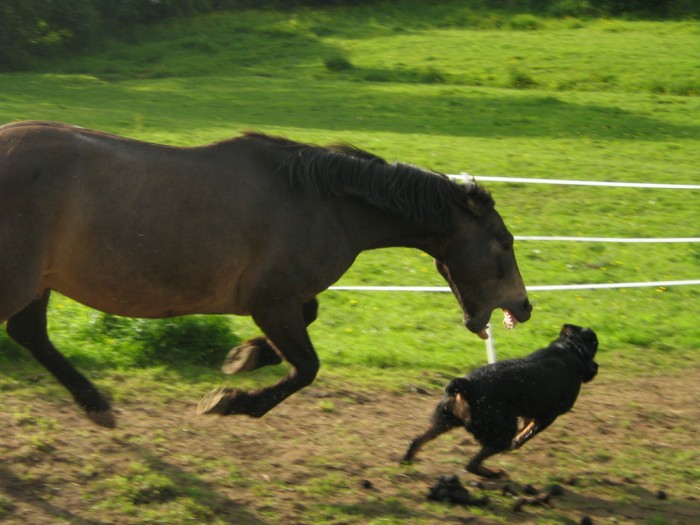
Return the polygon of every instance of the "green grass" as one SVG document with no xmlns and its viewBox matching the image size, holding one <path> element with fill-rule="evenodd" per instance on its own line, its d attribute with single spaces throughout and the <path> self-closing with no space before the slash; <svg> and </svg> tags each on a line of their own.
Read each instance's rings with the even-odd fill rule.
<svg viewBox="0 0 700 525">
<path fill-rule="evenodd" d="M 694 51 L 700 43 L 700 31 L 695 23 L 559 19 L 472 10 L 454 3 L 425 12 L 418 4 L 409 2 L 375 8 L 301 10 L 285 13 L 252 11 L 179 20 L 135 32 L 131 43 L 111 41 L 82 55 L 46 63 L 33 73 L 0 75 L 0 122 L 33 118 L 65 121 L 153 141 L 187 146 L 230 137 L 245 129 L 256 129 L 314 142 L 349 141 L 380 154 L 447 172 L 603 180 L 697 183 L 700 152 L 699 96 L 700 64 Z M 463 331 L 454 299 L 448 295 L 328 292 L 321 297 L 321 315 L 311 332 L 326 368 L 354 375 L 356 367 L 409 377 L 422 370 L 454 371 L 482 361 L 482 343 Z M 635 368 L 635 352 L 653 355 L 662 369 L 695 363 L 700 333 L 694 318 L 698 287 L 686 288 L 532 293 L 536 309 L 532 322 L 511 333 L 496 329 L 499 355 L 520 355 L 551 339 L 561 322 L 593 325 L 600 333 L 606 365 Z M 698 236 L 698 192 L 548 187 L 490 183 L 505 221 L 515 235 Z M 604 282 L 697 278 L 700 249 L 695 245 L 618 245 L 522 242 L 516 247 L 521 270 L 528 284 Z M 86 366 L 135 366 L 173 346 L 200 353 L 201 345 L 189 350 L 181 333 L 157 343 L 173 323 L 157 325 L 139 321 L 101 331 L 102 317 L 59 297 L 54 302 L 52 333 L 60 347 Z M 426 256 L 407 250 L 387 250 L 365 254 L 340 283 L 443 285 Z M 212 328 L 214 344 L 243 339 L 256 331 L 249 321 L 236 319 Z"/>
<path fill-rule="evenodd" d="M 602 180 L 696 183 L 700 182 L 700 60 L 700 31 L 696 23 L 560 19 L 471 10 L 454 1 L 427 8 L 421 2 L 397 2 L 374 8 L 300 10 L 291 12 L 253 11 L 173 21 L 135 33 L 132 43 L 112 41 L 81 55 L 47 63 L 34 72 L 0 75 L 0 122 L 28 119 L 64 121 L 157 142 L 188 146 L 223 139 L 250 128 L 318 143 L 344 140 L 385 156 L 451 173 Z M 277 520 L 272 495 L 282 493 L 303 502 L 299 512 L 311 523 L 404 523 L 449 518 L 452 508 L 430 503 L 416 510 L 401 499 L 368 492 L 362 502 L 342 498 L 358 490 L 340 471 L 308 468 L 316 477 L 297 483 L 259 481 L 258 466 L 227 462 L 229 449 L 216 462 L 201 463 L 198 449 L 180 461 L 186 468 L 147 454 L 138 429 L 128 429 L 115 444 L 138 459 L 111 472 L 86 452 L 85 497 L 91 505 L 130 523 L 248 523 Z M 319 318 L 309 329 L 323 364 L 315 388 L 342 386 L 363 391 L 401 391 L 412 385 L 439 391 L 449 379 L 485 362 L 484 343 L 464 330 L 458 306 L 451 294 L 382 293 L 329 291 L 320 296 Z M 217 367 L 229 347 L 258 332 L 250 319 L 230 317 L 156 321 L 126 320 L 104 316 L 55 293 L 50 314 L 50 333 L 57 346 L 119 404 L 146 399 L 153 406 L 165 406 L 173 400 L 194 400 L 217 384 L 251 388 L 274 382 L 288 370 L 282 366 L 224 379 Z M 551 340 L 565 321 L 593 327 L 601 340 L 598 360 L 604 380 L 662 376 L 700 367 L 699 287 L 684 287 L 530 293 L 535 307 L 532 320 L 509 333 L 494 314 L 496 352 L 500 358 L 523 355 Z M 700 236 L 700 192 L 564 187 L 490 183 L 499 210 L 514 235 L 665 237 Z M 699 279 L 699 244 L 584 244 L 522 241 L 515 245 L 519 266 L 528 285 Z M 632 445 L 619 454 L 594 445 L 578 450 L 573 437 L 549 454 L 555 483 L 557 472 L 584 472 L 603 464 L 613 477 L 640 476 L 651 486 L 676 487 L 687 493 L 698 475 L 694 452 L 667 447 L 651 451 L 647 436 L 633 432 L 640 417 L 664 419 L 658 409 L 632 406 L 615 414 L 628 420 Z M 338 284 L 444 285 L 427 256 L 404 248 L 364 253 Z M 38 395 L 70 402 L 70 396 L 2 333 L 0 337 L 0 390 L 28 402 Z M 11 416 L 25 438 L 28 458 L 62 454 L 61 430 L 53 419 L 18 408 Z M 530 511 L 542 523 L 569 522 L 565 509 L 595 510 L 598 499 L 564 502 L 564 510 Z M 611 487 L 588 480 L 585 489 L 617 500 L 650 498 L 642 489 Z M 259 499 L 253 515 L 223 494 L 252 491 Z M 338 414 L 346 401 L 341 397 L 316 401 L 319 416 Z M 376 475 L 397 481 L 420 472 L 393 467 Z M 653 502 L 647 523 L 665 523 L 662 504 Z M 12 514 L 15 501 L 0 494 L 0 520 Z M 458 469 L 463 457 L 435 457 L 447 469 Z M 497 508 L 511 508 L 507 498 L 494 495 Z M 486 509 L 472 514 L 504 521 Z M 606 424 L 592 413 L 593 425 Z M 693 502 L 680 502 L 691 513 Z"/>
</svg>

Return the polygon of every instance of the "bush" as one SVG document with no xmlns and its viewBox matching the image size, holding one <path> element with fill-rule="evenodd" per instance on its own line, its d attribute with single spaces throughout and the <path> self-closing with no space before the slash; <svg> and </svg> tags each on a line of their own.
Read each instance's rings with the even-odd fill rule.
<svg viewBox="0 0 700 525">
<path fill-rule="evenodd" d="M 419 73 L 417 80 L 419 83 L 434 84 L 438 84 L 445 83 L 446 79 L 442 72 L 434 68 L 428 68 L 428 69 Z"/>
<path fill-rule="evenodd" d="M 134 365 L 143 366 L 159 363 L 174 364 L 189 364 L 220 365 L 229 349 L 240 341 L 232 332 L 225 317 L 198 315 L 156 320 L 124 318 L 107 314 L 98 314 L 88 328 L 85 335 L 98 342 L 106 338 L 127 341 L 134 347 L 129 359 Z"/>
<path fill-rule="evenodd" d="M 510 87 L 517 89 L 530 89 L 536 87 L 538 84 L 532 77 L 518 68 L 512 68 L 509 72 L 509 83 Z"/>
<path fill-rule="evenodd" d="M 330 71 L 336 72 L 345 71 L 352 69 L 353 67 L 352 63 L 344 57 L 337 56 L 326 59 L 324 62 L 325 67 Z"/>
<path fill-rule="evenodd" d="M 590 16 L 595 15 L 597 11 L 591 4 L 590 0 L 559 0 L 552 5 L 548 10 L 548 12 L 555 16 L 562 17 L 570 16 L 573 17 Z"/>
<path fill-rule="evenodd" d="M 146 365 L 160 362 L 173 363 L 187 363 L 220 365 L 227 353 L 234 344 L 236 339 L 229 328 L 226 318 L 211 316 L 189 316 L 176 318 L 157 320 L 135 320 L 135 331 L 133 338 L 142 346 L 141 362 L 136 364 Z"/>
<path fill-rule="evenodd" d="M 511 29 L 518 30 L 536 30 L 541 28 L 541 22 L 536 16 L 528 14 L 518 14 L 511 19 L 510 24 Z"/>
<path fill-rule="evenodd" d="M 125 35 L 139 25 L 155 23 L 170 17 L 194 15 L 219 10 L 233 10 L 247 8 L 263 9 L 273 7 L 277 9 L 293 9 L 303 6 L 325 7 L 333 5 L 352 5 L 369 4 L 382 0 L 269 0 L 261 2 L 254 0 L 1 0 L 0 5 L 0 70 L 31 69 L 33 57 L 82 49 L 105 34 Z M 502 9 L 520 12 L 511 19 L 511 28 L 521 30 L 534 30 L 540 27 L 541 21 L 527 10 L 536 13 L 548 13 L 560 16 L 615 15 L 630 15 L 659 17 L 700 16 L 700 2 L 693 0 L 480 0 L 476 5 L 491 9 Z M 491 23 L 500 23 L 500 18 L 496 17 Z"/>
</svg>

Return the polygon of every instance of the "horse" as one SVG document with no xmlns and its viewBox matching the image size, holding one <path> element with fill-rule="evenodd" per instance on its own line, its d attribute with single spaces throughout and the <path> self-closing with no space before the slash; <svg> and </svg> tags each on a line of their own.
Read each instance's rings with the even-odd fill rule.
<svg viewBox="0 0 700 525">
<path fill-rule="evenodd" d="M 482 337 L 493 310 L 503 308 L 508 326 L 528 320 L 532 309 L 514 256 L 513 241 L 487 190 L 474 183 L 457 183 L 444 175 L 400 162 L 390 163 L 376 155 L 345 144 L 323 147 L 254 132 L 204 146 L 178 147 L 145 142 L 62 123 L 29 120 L 0 126 L 0 318 L 10 338 L 23 347 L 71 393 L 93 423 L 114 427 L 116 420 L 105 397 L 51 343 L 47 330 L 47 307 L 52 289 L 93 309 L 117 316 L 159 318 L 196 314 L 250 315 L 263 334 L 232 349 L 223 366 L 225 372 L 239 372 L 286 360 L 291 366 L 288 375 L 272 385 L 253 392 L 218 388 L 201 400 L 197 413 L 260 417 L 294 393 L 314 382 L 320 363 L 306 329 L 317 318 L 317 297 L 347 271 L 361 252 L 386 247 L 412 247 L 430 255 L 460 304 L 466 328 Z"/>
</svg>

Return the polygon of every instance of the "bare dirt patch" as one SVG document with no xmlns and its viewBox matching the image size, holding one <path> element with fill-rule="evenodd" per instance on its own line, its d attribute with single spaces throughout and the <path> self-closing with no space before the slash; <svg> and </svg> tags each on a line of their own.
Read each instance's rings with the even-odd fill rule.
<svg viewBox="0 0 700 525">
<path fill-rule="evenodd" d="M 32 400 L 31 407 L 11 393 L 3 392 L 0 410 L 0 523 L 25 524 L 233 523 L 237 524 L 298 523 L 579 523 L 586 515 L 595 523 L 697 523 L 700 518 L 700 494 L 698 438 L 700 411 L 697 383 L 698 369 L 671 377 L 624 379 L 603 377 L 584 387 L 574 411 L 561 417 L 549 430 L 518 451 L 491 459 L 488 464 L 507 470 L 510 479 L 500 482 L 485 482 L 461 470 L 474 446 L 460 429 L 427 445 L 413 466 L 398 466 L 408 440 L 423 429 L 440 393 L 406 389 L 405 393 L 350 391 L 342 385 L 322 382 L 293 397 L 262 419 L 195 416 L 196 398 L 187 403 L 174 399 L 154 405 L 148 401 L 118 403 L 118 429 L 105 431 L 92 425 L 66 398 Z M 431 501 L 426 498 L 438 477 L 456 475 L 475 498 L 490 497 L 486 508 Z M 532 501 L 550 490 L 555 484 L 560 487 L 543 505 Z"/>
</svg>

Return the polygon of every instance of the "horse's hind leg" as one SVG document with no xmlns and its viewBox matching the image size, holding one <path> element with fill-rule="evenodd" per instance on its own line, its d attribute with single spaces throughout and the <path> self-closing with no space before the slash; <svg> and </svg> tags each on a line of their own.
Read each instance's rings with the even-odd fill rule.
<svg viewBox="0 0 700 525">
<path fill-rule="evenodd" d="M 77 403 L 85 409 L 89 418 L 99 425 L 111 428 L 115 426 L 115 420 L 108 404 L 89 380 L 77 371 L 71 364 L 53 345 L 48 337 L 46 311 L 50 294 L 48 289 L 40 299 L 35 300 L 25 308 L 8 319 L 6 327 L 8 335 L 27 350 L 72 393 Z"/>
<path fill-rule="evenodd" d="M 292 394 L 312 383 L 319 369 L 319 361 L 306 329 L 307 323 L 302 306 L 292 301 L 280 303 L 253 312 L 253 318 L 273 346 L 292 366 L 288 375 L 273 386 L 250 393 L 228 388 L 218 389 L 205 396 L 200 402 L 197 410 L 199 414 L 244 414 L 254 417 L 261 417 Z"/>
<path fill-rule="evenodd" d="M 283 360 L 283 358 L 270 343 L 266 337 L 255 337 L 244 342 L 243 344 L 232 349 L 227 355 L 222 366 L 222 372 L 229 375 L 247 371 L 251 371 L 266 366 L 280 364 Z M 317 319 L 318 302 L 315 298 L 303 305 L 303 313 L 305 322 L 307 326 Z"/>
</svg>

